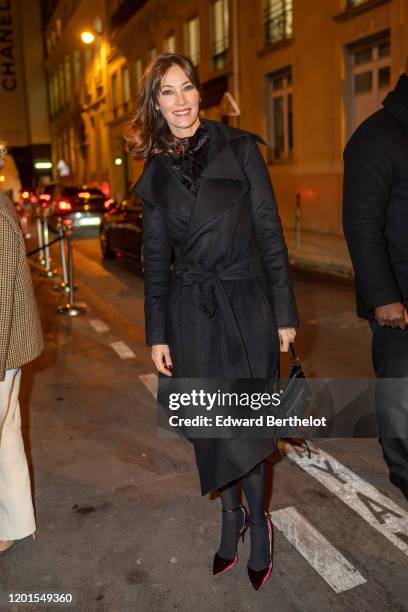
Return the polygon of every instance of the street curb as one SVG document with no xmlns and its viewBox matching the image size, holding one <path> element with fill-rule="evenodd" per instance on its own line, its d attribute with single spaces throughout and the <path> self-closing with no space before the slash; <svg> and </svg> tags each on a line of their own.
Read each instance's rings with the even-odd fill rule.
<svg viewBox="0 0 408 612">
<path fill-rule="evenodd" d="M 323 273 L 335 277 L 340 277 L 352 280 L 354 279 L 353 269 L 345 264 L 329 261 L 318 261 L 293 255 L 289 253 L 289 265 L 295 268 Z"/>
</svg>

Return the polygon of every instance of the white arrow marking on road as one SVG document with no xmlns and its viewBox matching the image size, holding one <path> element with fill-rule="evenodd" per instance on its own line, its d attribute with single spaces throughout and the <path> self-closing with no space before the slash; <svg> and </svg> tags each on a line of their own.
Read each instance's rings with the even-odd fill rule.
<svg viewBox="0 0 408 612">
<path fill-rule="evenodd" d="M 95 331 L 101 333 L 109 331 L 109 328 L 102 320 L 98 319 L 91 319 L 90 318 L 89 323 L 93 328 Z"/>
<path fill-rule="evenodd" d="M 390 541 L 404 553 L 408 556 L 408 513 L 386 496 L 382 494 L 374 487 L 323 450 L 309 443 L 312 455 L 311 460 L 307 457 L 306 452 L 303 448 L 286 445 L 286 455 L 304 470 L 315 478 L 365 520 L 375 529 Z"/>
<path fill-rule="evenodd" d="M 273 523 L 314 569 L 337 594 L 368 582 L 335 547 L 331 545 L 327 539 L 293 507 L 288 507 L 271 513 Z"/>
<path fill-rule="evenodd" d="M 157 399 L 158 377 L 156 374 L 147 374 L 145 375 L 140 375 L 139 378 L 154 398 Z"/>
<path fill-rule="evenodd" d="M 119 356 L 122 359 L 131 359 L 136 357 L 135 353 L 122 341 L 118 341 L 110 343 L 110 345 L 115 351 Z"/>
</svg>

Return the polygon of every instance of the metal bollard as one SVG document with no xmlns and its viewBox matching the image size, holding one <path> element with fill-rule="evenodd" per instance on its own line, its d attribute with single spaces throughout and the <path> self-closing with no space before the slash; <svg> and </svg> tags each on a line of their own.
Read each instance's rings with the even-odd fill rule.
<svg viewBox="0 0 408 612">
<path fill-rule="evenodd" d="M 68 283 L 69 287 L 68 300 L 67 304 L 58 308 L 57 310 L 58 314 L 62 314 L 74 317 L 84 313 L 88 310 L 85 307 L 74 304 L 74 295 L 73 272 L 73 257 L 72 240 L 73 232 L 71 227 L 65 233 L 67 238 L 68 248 Z"/>
<path fill-rule="evenodd" d="M 298 249 L 300 248 L 301 232 L 301 207 L 300 209 L 301 202 L 301 198 L 299 192 L 296 196 L 296 202 L 295 225 L 295 248 Z"/>
<path fill-rule="evenodd" d="M 57 227 L 60 240 L 60 253 L 62 273 L 62 281 L 53 287 L 57 290 L 62 290 L 69 293 L 69 281 L 68 277 L 66 257 L 65 240 L 64 229 L 61 218 L 58 218 L 58 223 Z"/>
<path fill-rule="evenodd" d="M 43 233 L 44 241 L 45 263 L 45 269 L 43 275 L 51 278 L 56 274 L 51 268 L 51 262 L 49 246 L 48 247 L 49 237 L 48 224 L 46 216 L 43 221 Z"/>
<path fill-rule="evenodd" d="M 38 248 L 40 249 L 38 258 L 41 264 L 41 265 L 45 265 L 44 249 L 43 248 L 44 244 L 43 235 L 43 228 L 42 219 L 39 217 L 37 217 L 36 222 L 37 244 Z"/>
</svg>

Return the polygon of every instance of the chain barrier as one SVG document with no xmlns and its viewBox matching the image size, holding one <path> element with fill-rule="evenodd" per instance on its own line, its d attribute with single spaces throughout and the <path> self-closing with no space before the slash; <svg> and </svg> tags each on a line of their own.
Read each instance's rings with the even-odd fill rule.
<svg viewBox="0 0 408 612">
<path fill-rule="evenodd" d="M 87 311 L 87 308 L 78 304 L 75 304 L 74 299 L 73 263 L 73 232 L 71 226 L 66 230 L 65 234 L 67 242 L 68 258 L 67 265 L 68 295 L 68 300 L 66 304 L 56 309 L 58 314 L 67 315 L 73 317 L 83 314 Z"/>
<path fill-rule="evenodd" d="M 76 288 L 73 277 L 73 230 L 71 226 L 64 226 L 60 217 L 58 218 L 57 227 L 58 235 L 54 240 L 49 241 L 49 232 L 47 216 L 47 212 L 41 210 L 42 215 L 37 212 L 36 225 L 37 247 L 26 254 L 30 257 L 39 253 L 39 262 L 44 269 L 43 275 L 49 278 L 53 278 L 57 273 L 51 266 L 52 260 L 50 254 L 50 246 L 59 242 L 60 244 L 60 259 L 62 274 L 62 280 L 53 288 L 64 291 L 67 296 L 67 301 L 64 305 L 57 308 L 57 313 L 74 317 L 87 312 L 87 307 L 74 303 L 74 291 Z"/>
<path fill-rule="evenodd" d="M 42 251 L 43 250 L 43 246 L 41 246 L 29 252 L 27 252 L 27 257 L 30 257 Z M 48 247 L 57 242 L 63 240 L 63 237 L 60 237 L 60 236 L 55 239 L 49 242 L 48 243 Z"/>
</svg>

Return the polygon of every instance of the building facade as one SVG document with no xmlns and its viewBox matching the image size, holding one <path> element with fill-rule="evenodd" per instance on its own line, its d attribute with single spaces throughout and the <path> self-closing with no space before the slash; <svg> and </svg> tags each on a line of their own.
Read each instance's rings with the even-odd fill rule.
<svg viewBox="0 0 408 612">
<path fill-rule="evenodd" d="M 31 189 L 50 172 L 50 141 L 45 72 L 43 68 L 43 56 L 41 14 L 40 0 L 33 0 L 27 3 L 22 0 L 0 0 L 0 142 L 6 144 L 10 152 L 0 173 L 0 188 L 8 192 L 17 200 L 21 188 Z"/>
<path fill-rule="evenodd" d="M 48 98 L 54 179 L 67 184 L 82 184 L 87 183 L 100 186 L 109 194 L 111 181 L 109 168 L 110 154 L 108 138 L 109 103 L 108 97 L 107 58 L 110 49 L 108 32 L 107 7 L 105 0 L 63 0 L 44 4 L 44 37 L 46 58 L 45 62 L 48 85 Z M 84 42 L 85 34 L 91 34 L 94 39 L 89 42 Z"/>
<path fill-rule="evenodd" d="M 359 123 L 381 106 L 381 102 L 405 69 L 408 56 L 408 0 L 270 0 L 264 3 L 264 13 L 254 10 L 255 3 L 241 2 L 239 27 L 241 62 L 240 104 L 241 110 L 240 124 L 260 132 L 269 142 L 267 157 L 284 224 L 292 228 L 295 224 L 296 196 L 300 195 L 302 228 L 326 233 L 341 234 L 342 152 L 346 142 Z"/>
<path fill-rule="evenodd" d="M 262 147 L 273 182 L 285 227 L 294 227 L 296 200 L 300 201 L 303 229 L 341 235 L 342 151 L 349 136 L 363 119 L 380 107 L 382 99 L 407 67 L 408 49 L 408 0 L 205 0 L 61 0 L 47 2 L 45 13 L 46 64 L 48 83 L 54 168 L 69 171 L 62 180 L 96 184 L 120 198 L 125 196 L 130 184 L 141 172 L 142 164 L 131 161 L 123 150 L 123 132 L 137 102 L 141 76 L 150 60 L 165 50 L 186 53 L 199 67 L 202 84 L 201 115 L 260 133 L 268 142 L 268 147 Z M 81 42 L 82 32 L 92 33 L 93 41 L 89 45 Z"/>
</svg>

